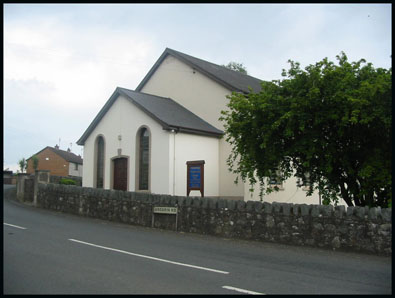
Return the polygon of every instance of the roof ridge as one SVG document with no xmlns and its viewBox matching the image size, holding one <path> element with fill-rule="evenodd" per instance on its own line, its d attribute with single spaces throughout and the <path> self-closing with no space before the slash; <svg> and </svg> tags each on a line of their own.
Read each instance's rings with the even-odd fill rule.
<svg viewBox="0 0 395 298">
<path fill-rule="evenodd" d="M 240 75 L 251 77 L 251 78 L 260 80 L 262 80 L 258 78 L 250 75 L 248 74 L 243 73 L 226 67 L 226 66 L 211 62 L 207 60 L 202 59 L 176 50 L 170 48 L 166 48 L 166 50 L 169 50 L 177 53 L 183 55 L 208 63 L 222 68 L 225 70 L 230 71 L 236 73 Z"/>
<path fill-rule="evenodd" d="M 125 90 L 132 92 L 139 93 L 145 95 L 156 97 L 160 98 L 161 99 L 167 99 L 174 100 L 169 97 L 165 97 L 153 94 L 143 92 L 130 89 L 129 89 L 122 87 L 117 87 L 117 88 Z"/>
<path fill-rule="evenodd" d="M 71 154 L 78 156 L 80 156 L 76 154 L 71 151 L 64 150 L 59 148 L 48 146 L 46 146 L 52 149 L 65 152 Z"/>
<path fill-rule="evenodd" d="M 215 81 L 229 90 L 246 93 L 250 92 L 250 87 L 256 92 L 261 90 L 261 82 L 264 81 L 248 74 L 244 74 L 238 71 L 230 69 L 224 66 L 186 54 L 176 50 L 167 47 L 165 50 L 146 75 L 136 88 L 137 91 L 141 90 L 168 55 L 172 56 L 200 72 Z"/>
<path fill-rule="evenodd" d="M 142 94 L 151 97 L 157 98 L 160 100 L 166 100 L 176 105 L 182 109 L 187 113 L 198 119 L 199 121 L 203 122 L 210 127 L 211 127 L 218 132 L 217 133 L 222 135 L 223 131 L 218 129 L 213 125 L 202 118 L 175 100 L 169 97 L 163 97 L 137 91 L 129 90 L 130 91 L 137 94 Z M 151 113 L 148 109 L 137 100 L 132 98 L 127 94 L 126 94 L 133 102 L 146 111 L 146 113 L 150 114 L 159 121 L 166 125 L 168 127 L 172 127 L 173 125 L 169 123 L 161 121 L 156 115 Z M 188 128 L 191 130 L 202 131 L 206 131 L 204 130 L 196 129 L 192 128 Z M 129 89 L 123 88 L 124 90 L 128 90 Z"/>
<path fill-rule="evenodd" d="M 165 97 L 159 96 L 153 94 L 136 91 L 120 87 L 118 88 L 123 89 L 134 92 L 134 93 L 138 93 L 153 97 L 158 97 L 156 98 L 168 100 L 183 108 L 185 111 L 195 116 L 207 124 L 217 129 L 217 128 L 193 112 L 191 111 L 183 105 L 178 102 L 175 100 L 169 97 Z M 136 103 L 140 105 L 137 101 Z"/>
<path fill-rule="evenodd" d="M 84 159 L 80 156 L 82 155 L 78 155 L 70 151 L 71 152 L 64 150 L 55 148 L 50 146 L 46 146 L 46 147 L 34 154 L 25 160 L 28 160 L 32 158 L 33 156 L 37 155 L 46 149 L 48 149 L 54 152 L 54 153 L 59 155 L 59 153 L 69 155 L 69 156 L 67 156 L 74 159 L 74 161 L 69 160 L 65 160 L 71 162 L 76 162 L 75 158 L 76 159 L 80 159 L 77 161 L 81 161 L 82 164 L 83 160 Z M 65 159 L 64 156 L 59 156 L 61 157 Z M 72 153 L 72 156 L 70 156 L 71 155 Z M 59 151 L 61 152 L 58 152 Z"/>
<path fill-rule="evenodd" d="M 118 86 L 88 127 L 76 143 L 79 145 L 84 145 L 85 140 L 86 140 L 102 118 L 107 112 L 120 95 L 122 95 L 149 116 L 160 124 L 166 131 L 173 128 L 181 128 L 182 131 L 192 133 L 197 133 L 202 135 L 213 136 L 217 137 L 222 136 L 224 132 L 200 117 L 170 97 L 164 97 L 125 88 Z M 164 114 L 162 110 L 157 109 L 163 107 L 163 103 L 173 105 L 173 107 L 177 107 L 181 115 L 174 115 L 178 117 L 174 117 L 170 119 L 168 114 Z M 185 119 L 190 119 L 193 123 L 194 119 L 198 121 L 191 124 L 193 126 L 183 126 Z M 150 101 L 155 102 L 155 106 L 151 105 Z M 194 116 L 192 117 L 185 117 L 186 114 Z"/>
</svg>

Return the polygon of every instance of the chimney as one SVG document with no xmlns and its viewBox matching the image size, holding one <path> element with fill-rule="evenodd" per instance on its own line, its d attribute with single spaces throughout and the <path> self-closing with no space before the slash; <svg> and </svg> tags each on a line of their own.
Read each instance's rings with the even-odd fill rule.
<svg viewBox="0 0 395 298">
<path fill-rule="evenodd" d="M 68 147 L 67 152 L 71 152 L 70 147 L 69 149 Z"/>
<path fill-rule="evenodd" d="M 59 149 L 59 147 L 56 143 L 55 148 L 55 149 Z"/>
</svg>

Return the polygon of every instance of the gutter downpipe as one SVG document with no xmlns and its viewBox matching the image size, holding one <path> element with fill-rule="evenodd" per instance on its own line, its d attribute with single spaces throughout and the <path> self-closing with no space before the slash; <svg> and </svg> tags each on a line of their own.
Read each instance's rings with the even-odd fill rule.
<svg viewBox="0 0 395 298">
<path fill-rule="evenodd" d="M 176 183 L 175 179 L 175 175 L 176 167 L 175 169 L 176 159 L 176 135 L 178 132 L 178 130 L 172 129 L 171 131 L 173 134 L 173 196 L 175 196 L 175 187 Z"/>
</svg>

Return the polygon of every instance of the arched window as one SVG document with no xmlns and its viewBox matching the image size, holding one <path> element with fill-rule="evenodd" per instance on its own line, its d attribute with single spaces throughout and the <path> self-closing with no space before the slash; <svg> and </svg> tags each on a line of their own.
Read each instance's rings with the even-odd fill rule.
<svg viewBox="0 0 395 298">
<path fill-rule="evenodd" d="M 104 186 L 104 139 L 101 135 L 97 138 L 96 145 L 96 155 L 95 166 L 96 170 L 95 174 L 96 188 L 103 188 Z"/>
<path fill-rule="evenodd" d="M 149 191 L 149 180 L 150 158 L 150 134 L 148 128 L 142 127 L 138 134 L 138 159 L 137 157 L 138 163 L 138 190 L 144 190 Z"/>
</svg>

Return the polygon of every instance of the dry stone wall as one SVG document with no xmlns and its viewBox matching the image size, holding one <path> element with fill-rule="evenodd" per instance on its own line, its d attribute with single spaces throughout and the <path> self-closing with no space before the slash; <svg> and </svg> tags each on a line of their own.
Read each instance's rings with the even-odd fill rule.
<svg viewBox="0 0 395 298">
<path fill-rule="evenodd" d="M 125 223 L 150 227 L 153 223 L 152 218 L 153 206 L 178 206 L 177 231 L 213 235 L 223 237 L 272 242 L 302 246 L 307 246 L 346 251 L 354 251 L 384 255 L 392 255 L 392 209 L 360 207 L 331 206 L 317 205 L 257 202 L 253 201 L 249 202 L 209 198 L 172 196 L 98 189 L 74 186 L 50 184 L 38 184 L 37 207 L 84 216 Z M 175 215 L 165 214 L 155 214 L 154 227 L 174 230 L 176 226 Z"/>
</svg>

